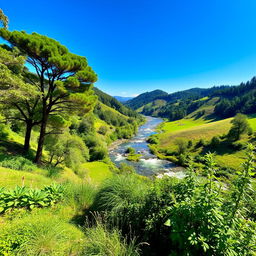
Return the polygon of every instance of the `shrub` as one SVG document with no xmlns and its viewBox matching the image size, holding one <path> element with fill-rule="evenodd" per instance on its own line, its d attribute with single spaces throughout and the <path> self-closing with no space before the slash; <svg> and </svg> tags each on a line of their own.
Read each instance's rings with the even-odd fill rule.
<svg viewBox="0 0 256 256">
<path fill-rule="evenodd" d="M 153 144 L 158 144 L 159 142 L 159 140 L 157 136 L 155 135 L 151 135 L 147 140 L 148 143 Z"/>
<path fill-rule="evenodd" d="M 36 207 L 46 207 L 51 206 L 62 200 L 64 191 L 63 187 L 60 185 L 52 184 L 54 185 L 46 186 L 42 190 L 37 189 L 33 189 L 25 187 L 21 187 L 17 186 L 14 189 L 8 190 L 3 189 L 5 188 L 1 188 L 0 195 L 0 213 L 4 213 L 9 210 L 17 208 L 25 208 L 31 210 Z"/>
<path fill-rule="evenodd" d="M 98 146 L 100 144 L 99 140 L 96 136 L 92 134 L 88 134 L 88 135 L 82 137 L 84 142 L 88 148 L 92 148 Z"/>
<path fill-rule="evenodd" d="M 100 134 L 105 135 L 106 135 L 106 134 L 108 130 L 109 129 L 105 126 L 100 126 L 99 130 L 98 131 Z"/>
<path fill-rule="evenodd" d="M 108 156 L 108 152 L 106 148 L 102 146 L 98 146 L 93 148 L 90 150 L 90 161 L 95 161 L 102 160 Z"/>
<path fill-rule="evenodd" d="M 125 174 L 130 174 L 135 173 L 135 171 L 134 167 L 125 163 L 121 163 L 119 168 L 120 172 L 120 173 Z"/>
<path fill-rule="evenodd" d="M 70 205 L 74 205 L 78 211 L 87 209 L 91 206 L 94 201 L 95 196 L 97 191 L 96 187 L 88 183 L 77 184 L 73 183 L 68 183 L 64 185 L 65 189 L 65 201 L 67 201 Z"/>
<path fill-rule="evenodd" d="M 131 154 L 135 154 L 135 149 L 131 147 L 128 147 L 125 152 L 126 153 Z"/>
<path fill-rule="evenodd" d="M 188 142 L 188 146 L 187 144 L 188 148 L 191 148 L 193 146 L 193 142 L 194 141 L 190 140 Z"/>
<path fill-rule="evenodd" d="M 219 137 L 218 136 L 214 136 L 211 140 L 210 145 L 210 147 L 215 148 L 220 145 L 220 141 L 221 142 Z"/>
<path fill-rule="evenodd" d="M 37 166 L 29 160 L 21 156 L 6 156 L 4 160 L 0 162 L 0 164 L 3 168 L 4 167 L 17 170 L 29 171 L 33 171 L 37 170 Z"/>
<path fill-rule="evenodd" d="M 8 132 L 6 128 L 3 124 L 0 124 L 0 140 L 6 140 L 8 137 Z"/>
<path fill-rule="evenodd" d="M 64 133 L 56 136 L 57 135 L 48 135 L 46 138 L 46 148 L 50 153 L 49 163 L 54 165 L 55 166 L 60 165 L 58 164 L 64 163 L 69 167 L 75 169 L 77 166 L 86 161 L 89 160 L 89 150 L 86 146 L 81 138 L 75 135 L 71 135 L 67 132 Z"/>
<path fill-rule="evenodd" d="M 177 138 L 174 143 L 175 143 L 175 144 L 177 147 L 177 151 L 179 155 L 183 154 L 187 151 L 188 145 L 188 143 L 185 139 L 181 138 Z"/>
<path fill-rule="evenodd" d="M 253 255 L 255 240 L 255 223 L 245 219 L 243 215 L 243 203 L 244 197 L 250 189 L 251 185 L 251 181 L 250 176 L 254 174 L 252 172 L 254 165 L 254 158 L 251 151 L 248 155 L 248 159 L 244 165 L 244 169 L 236 179 L 233 185 L 229 198 L 225 198 L 219 187 L 221 185 L 215 183 L 216 178 L 215 174 L 217 170 L 216 164 L 213 160 L 213 154 L 207 154 L 204 159 L 206 166 L 205 170 L 207 175 L 205 180 L 200 183 L 196 184 L 196 180 L 193 172 L 189 172 L 187 177 L 188 193 L 185 198 L 180 198 L 176 196 L 174 203 L 169 209 L 169 216 L 166 224 L 170 229 L 170 242 L 172 246 L 170 254 L 189 255 Z"/>
<path fill-rule="evenodd" d="M 206 143 L 204 139 L 200 139 L 197 143 L 196 146 L 197 148 L 202 147 L 206 145 Z"/>
<path fill-rule="evenodd" d="M 232 123 L 232 127 L 231 127 L 227 136 L 231 141 L 236 141 L 240 139 L 242 134 L 244 134 L 250 132 L 251 130 L 250 126 L 247 119 L 246 115 L 244 115 L 240 113 L 238 113 L 231 122 Z"/>
</svg>

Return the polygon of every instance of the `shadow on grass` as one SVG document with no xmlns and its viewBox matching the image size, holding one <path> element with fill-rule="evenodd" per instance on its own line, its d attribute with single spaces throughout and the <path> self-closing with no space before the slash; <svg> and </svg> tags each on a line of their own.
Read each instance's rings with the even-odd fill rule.
<svg viewBox="0 0 256 256">
<path fill-rule="evenodd" d="M 226 140 L 221 141 L 219 145 L 214 147 L 209 145 L 209 146 L 204 147 L 202 153 L 205 154 L 209 152 L 215 153 L 222 156 L 226 154 L 232 154 L 240 150 L 233 149 L 235 148 L 232 146 L 232 142 L 226 139 Z"/>
<path fill-rule="evenodd" d="M 35 151 L 30 149 L 29 152 L 25 152 L 23 148 L 23 145 L 16 142 L 5 141 L 1 140 L 0 143 L 0 161 L 3 161 L 6 156 L 14 156 L 21 155 L 26 158 L 32 161 L 33 160 L 35 155 Z"/>
</svg>

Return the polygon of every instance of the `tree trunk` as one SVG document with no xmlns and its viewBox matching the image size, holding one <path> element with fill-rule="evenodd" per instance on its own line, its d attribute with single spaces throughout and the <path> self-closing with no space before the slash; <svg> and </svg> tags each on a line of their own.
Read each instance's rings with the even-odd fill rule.
<svg viewBox="0 0 256 256">
<path fill-rule="evenodd" d="M 41 159 L 43 150 L 44 141 L 46 133 L 46 128 L 49 114 L 46 111 L 46 104 L 44 104 L 43 108 L 44 108 L 43 112 L 43 116 L 40 131 L 40 135 L 39 137 L 37 151 L 35 159 L 35 163 L 39 164 L 41 163 Z"/>
<path fill-rule="evenodd" d="M 32 126 L 32 121 L 30 120 L 26 122 L 26 131 L 24 145 L 24 150 L 26 154 L 29 150 L 30 146 L 30 141 L 32 129 L 33 125 Z"/>
</svg>

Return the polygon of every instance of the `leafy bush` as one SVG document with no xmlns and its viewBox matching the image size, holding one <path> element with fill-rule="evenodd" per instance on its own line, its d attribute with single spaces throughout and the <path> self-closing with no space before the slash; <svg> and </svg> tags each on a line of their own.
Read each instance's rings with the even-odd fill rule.
<svg viewBox="0 0 256 256">
<path fill-rule="evenodd" d="M 106 126 L 100 126 L 99 130 L 98 131 L 100 134 L 105 135 L 107 133 L 108 129 Z"/>
<path fill-rule="evenodd" d="M 195 177 L 190 171 L 188 178 L 191 181 L 188 183 L 190 193 L 180 200 L 180 198 L 175 196 L 174 204 L 169 209 L 169 218 L 165 225 L 170 226 L 170 240 L 172 247 L 171 254 L 188 255 L 252 255 L 255 248 L 255 223 L 243 217 L 243 213 L 242 202 L 245 198 L 246 192 L 250 187 L 251 179 L 249 178 L 253 175 L 254 163 L 254 157 L 251 151 L 248 155 L 248 159 L 244 165 L 244 169 L 237 178 L 234 183 L 233 188 L 230 192 L 230 198 L 224 198 L 220 188 L 213 182 L 216 178 L 215 174 L 217 169 L 212 155 L 208 153 L 205 157 L 207 178 L 202 184 L 195 184 Z M 225 199 L 225 204 L 222 203 Z"/>
<path fill-rule="evenodd" d="M 177 138 L 175 141 L 175 145 L 177 146 L 177 151 L 178 155 L 184 154 L 187 150 L 188 148 L 188 143 L 185 139 L 181 138 Z"/>
<path fill-rule="evenodd" d="M 131 147 L 128 147 L 125 152 L 126 153 L 131 154 L 135 154 L 135 149 Z"/>
<path fill-rule="evenodd" d="M 46 148 L 49 152 L 50 153 L 49 162 L 50 164 L 54 164 L 54 166 L 56 166 L 62 163 L 64 163 L 69 167 L 73 168 L 74 169 L 81 163 L 86 162 L 89 158 L 89 150 L 86 146 L 81 138 L 75 135 L 71 135 L 67 132 L 64 133 L 56 136 L 57 135 L 48 135 L 46 138 Z"/>
<path fill-rule="evenodd" d="M 201 139 L 197 142 L 196 147 L 198 148 L 206 145 L 206 143 L 204 139 Z"/>
<path fill-rule="evenodd" d="M 135 172 L 135 171 L 134 167 L 125 163 L 121 163 L 119 168 L 120 172 L 120 173 L 125 174 L 134 174 Z"/>
<path fill-rule="evenodd" d="M 218 136 L 214 136 L 211 140 L 210 145 L 210 147 L 215 148 L 220 145 L 221 140 L 220 139 Z"/>
<path fill-rule="evenodd" d="M 54 184 L 53 185 L 47 186 L 40 190 L 23 187 L 16 186 L 13 190 L 6 190 L 3 188 L 1 188 L 0 193 L 0 213 L 4 213 L 9 210 L 17 208 L 26 208 L 31 210 L 36 207 L 47 207 L 57 203 L 58 202 L 63 199 L 63 195 L 64 191 L 63 186 Z"/>
<path fill-rule="evenodd" d="M 5 126 L 1 124 L 0 125 L 0 140 L 6 140 L 8 137 L 8 132 Z"/>
<path fill-rule="evenodd" d="M 99 144 L 100 143 L 98 138 L 96 138 L 98 137 L 92 134 L 88 134 L 88 135 L 82 137 L 84 142 L 88 148 L 92 148 L 98 146 Z"/>
<path fill-rule="evenodd" d="M 147 140 L 148 143 L 153 144 L 158 144 L 159 142 L 159 140 L 157 136 L 155 135 L 151 135 Z"/>
<path fill-rule="evenodd" d="M 95 161 L 102 160 L 108 156 L 108 152 L 106 148 L 102 146 L 98 146 L 93 148 L 90 150 L 90 161 Z"/>
<path fill-rule="evenodd" d="M 0 162 L 0 166 L 8 168 L 17 170 L 30 171 L 35 171 L 37 168 L 37 166 L 29 160 L 21 156 L 6 156 L 4 160 Z"/>
</svg>

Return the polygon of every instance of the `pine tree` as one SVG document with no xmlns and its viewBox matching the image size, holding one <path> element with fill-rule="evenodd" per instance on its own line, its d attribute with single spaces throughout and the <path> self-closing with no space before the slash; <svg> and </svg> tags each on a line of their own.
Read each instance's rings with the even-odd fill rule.
<svg viewBox="0 0 256 256">
<path fill-rule="evenodd" d="M 11 32 L 5 29 L 0 29 L 0 36 L 9 42 L 13 46 L 17 47 L 23 54 L 27 56 L 27 62 L 33 66 L 36 72 L 39 82 L 34 85 L 37 90 L 40 94 L 40 114 L 41 118 L 40 123 L 40 133 L 35 161 L 36 163 L 40 163 L 41 161 L 43 147 L 46 134 L 46 130 L 50 115 L 57 115 L 61 113 L 69 111 L 72 112 L 77 111 L 85 113 L 93 107 L 96 101 L 96 97 L 91 90 L 93 83 L 97 81 L 97 76 L 90 66 L 88 64 L 86 58 L 70 53 L 67 48 L 51 38 L 36 33 L 28 34 L 22 30 L 22 32 L 16 31 Z"/>
</svg>

